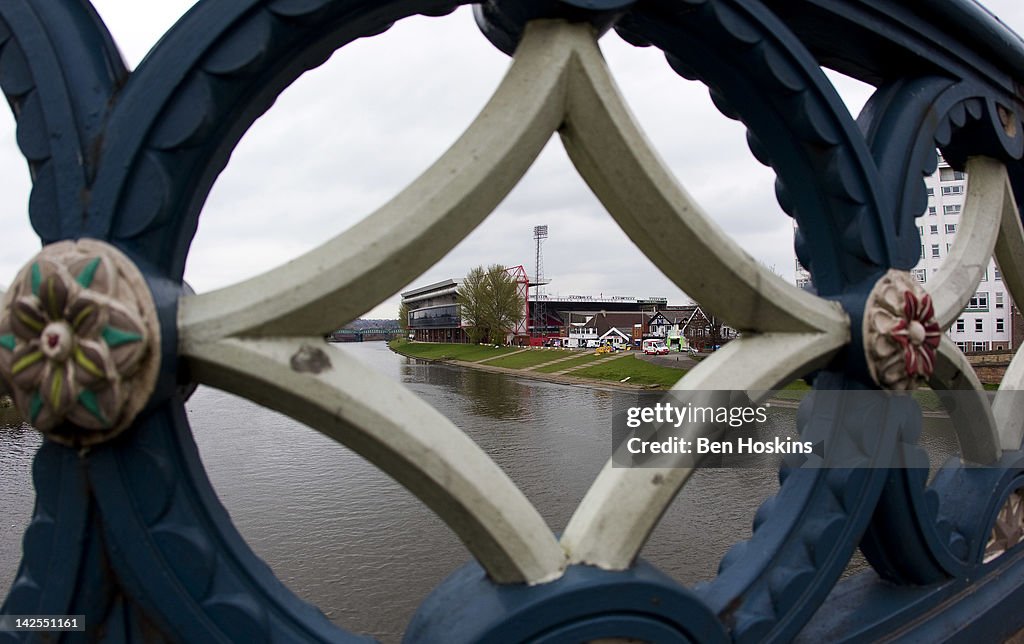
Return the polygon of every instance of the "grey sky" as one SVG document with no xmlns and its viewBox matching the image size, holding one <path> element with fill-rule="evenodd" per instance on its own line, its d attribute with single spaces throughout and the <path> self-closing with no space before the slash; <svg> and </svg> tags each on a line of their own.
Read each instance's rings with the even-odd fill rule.
<svg viewBox="0 0 1024 644">
<path fill-rule="evenodd" d="M 253 127 L 240 144 L 208 199 L 186 270 L 186 279 L 200 292 L 224 286 L 279 265 L 342 231 L 388 200 L 443 153 L 473 119 L 500 80 L 510 61 L 477 31 L 468 7 L 441 19 L 418 17 L 403 21 L 381 36 L 358 41 L 337 52 L 327 63 L 301 77 Z M 611 32 L 600 41 L 607 60 L 636 116 L 680 182 L 745 250 L 791 279 L 793 271 L 791 220 L 782 213 L 774 199 L 774 174 L 751 158 L 741 125 L 725 118 L 713 107 L 704 86 L 681 79 L 670 70 L 658 50 L 632 48 Z M 556 136 L 516 189 L 478 229 L 411 285 L 461 276 L 472 266 L 494 262 L 525 265 L 532 275 L 534 260 L 532 226 L 547 223 L 551 235 L 544 248 L 545 273 L 552 281 L 548 292 L 662 296 L 677 304 L 686 300 L 681 290 L 661 274 L 618 228 L 573 169 Z M 39 247 L 27 222 L 28 172 L 14 142 L 14 122 L 8 111 L 0 120 L 0 193 L 8 225 L 0 253 L 0 284 L 6 284 Z M 135 67 L 164 31 L 194 3 L 187 0 L 94 0 L 131 67 Z M 982 3 L 1018 33 L 1024 32 L 1024 4 L 1016 0 L 988 0 Z M 855 114 L 868 96 L 868 87 L 844 78 L 838 88 Z M 395 317 L 398 297 L 392 297 L 369 313 L 369 317 Z"/>
</svg>

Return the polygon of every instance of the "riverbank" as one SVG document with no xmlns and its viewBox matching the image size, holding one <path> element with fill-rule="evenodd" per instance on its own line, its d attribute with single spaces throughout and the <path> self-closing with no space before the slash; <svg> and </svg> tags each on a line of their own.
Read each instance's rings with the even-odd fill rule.
<svg viewBox="0 0 1024 644">
<path fill-rule="evenodd" d="M 687 372 L 691 362 L 679 363 L 680 367 L 662 365 L 637 359 L 636 352 L 620 352 L 615 354 L 599 355 L 592 351 L 550 348 L 497 347 L 488 345 L 477 345 L 411 342 L 401 339 L 388 342 L 389 348 L 400 355 L 533 379 L 566 384 L 593 386 L 598 385 L 629 389 L 667 390 Z"/>
<path fill-rule="evenodd" d="M 603 356 L 590 351 L 550 348 L 530 348 L 481 345 L 411 342 L 400 338 L 388 343 L 389 349 L 403 356 L 455 365 L 469 368 L 564 384 L 588 386 L 607 386 L 625 389 L 644 390 L 668 390 L 697 363 L 685 357 L 667 356 L 644 356 L 632 350 Z M 912 393 L 927 417 L 948 417 L 938 396 L 934 391 L 926 388 Z M 812 388 L 802 380 L 795 380 L 776 392 L 771 399 L 776 403 L 798 403 Z M 997 386 L 985 384 L 985 390 L 995 390 Z"/>
</svg>

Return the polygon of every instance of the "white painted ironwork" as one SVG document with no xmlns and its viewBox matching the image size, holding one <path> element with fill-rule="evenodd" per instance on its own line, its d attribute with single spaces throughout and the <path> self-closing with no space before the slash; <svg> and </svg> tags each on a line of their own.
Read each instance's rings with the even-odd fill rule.
<svg viewBox="0 0 1024 644">
<path fill-rule="evenodd" d="M 1000 233 L 995 245 L 996 260 L 1006 287 L 1018 308 L 1024 301 L 1024 230 L 1012 192 L 1007 185 L 1004 189 L 1005 200 L 1000 223 Z M 1002 447 L 1006 450 L 1017 450 L 1024 446 L 1024 382 L 1024 351 L 1018 350 L 1006 371 L 993 405 L 993 411 Z"/>
<path fill-rule="evenodd" d="M 991 259 L 1005 208 L 1014 208 L 1008 178 L 1002 164 L 991 159 L 976 157 L 969 160 L 967 166 L 967 193 L 956 236 L 938 274 L 931 279 L 927 289 L 932 296 L 937 320 L 944 331 L 950 327 L 974 295 Z"/>
<path fill-rule="evenodd" d="M 195 379 L 229 391 L 239 392 L 258 403 L 291 416 L 360 453 L 413 492 L 445 520 L 498 582 L 543 582 L 559 577 L 565 559 L 546 524 L 503 471 L 458 428 L 409 390 L 370 369 L 342 351 L 318 339 L 300 338 L 254 339 L 230 338 L 192 348 L 191 362 Z"/>
<path fill-rule="evenodd" d="M 464 541 L 492 577 L 499 582 L 541 583 L 558 577 L 568 560 L 617 569 L 628 567 L 669 504 L 692 473 L 692 469 L 616 469 L 607 464 L 574 514 L 559 544 L 534 507 L 492 461 L 452 423 L 408 391 L 325 344 L 321 338 L 341 321 L 369 310 L 427 269 L 470 233 L 512 189 L 556 130 L 579 172 L 625 232 L 666 275 L 744 335 L 693 368 L 674 388 L 678 391 L 742 389 L 759 401 L 768 391 L 826 362 L 850 340 L 849 320 L 839 306 L 791 286 L 759 264 L 726 235 L 683 190 L 648 143 L 614 84 L 589 26 L 539 20 L 528 25 L 508 74 L 478 118 L 436 163 L 386 205 L 349 230 L 290 263 L 230 288 L 181 299 L 179 319 L 181 349 L 196 380 L 237 393 L 292 416 L 364 455 L 423 499 Z M 939 384 L 976 387 L 956 350 L 943 344 Z M 974 277 L 951 279 L 942 301 L 946 325 Z M 979 461 L 999 452 L 990 424 L 969 440 Z M 983 246 L 990 255 L 994 239 L 990 234 L 956 252 L 973 263 Z M 1023 276 L 1024 242 L 1016 240 L 1005 251 Z M 987 204 L 976 218 L 979 230 L 992 222 Z M 1024 382 L 1024 364 L 1013 368 Z"/>
<path fill-rule="evenodd" d="M 663 513 L 692 474 L 693 468 L 615 468 L 609 460 L 577 509 L 562 536 L 562 543 L 568 552 L 572 563 L 585 563 L 612 570 L 625 569 L 632 563 Z M 795 376 L 822 365 L 849 340 L 848 329 L 839 327 L 832 332 L 797 334 L 749 334 L 731 342 L 704 360 L 672 388 L 676 391 L 746 390 L 754 402 L 762 400 L 768 390 L 790 381 Z M 709 426 L 700 426 L 688 440 L 711 435 Z"/>
<path fill-rule="evenodd" d="M 991 464 L 998 460 L 1001 455 L 1000 440 L 989 399 L 973 368 L 964 355 L 949 338 L 944 336 L 937 352 L 935 370 L 930 381 L 932 388 L 939 391 L 952 391 L 958 392 L 954 404 L 945 405 L 954 426 L 963 459 L 972 463 Z"/>
<path fill-rule="evenodd" d="M 953 323 L 976 292 L 994 250 L 1011 295 L 1021 296 L 1019 270 L 1024 268 L 1024 244 L 1018 212 L 1005 167 L 992 159 L 973 157 L 967 163 L 967 193 L 958 233 L 938 275 L 929 285 L 941 327 L 946 331 Z M 1020 449 L 1021 420 L 1019 414 L 1024 408 L 1014 409 L 1019 404 L 1013 396 L 1002 396 L 1002 402 L 991 403 L 973 369 L 961 352 L 948 338 L 944 337 L 938 352 L 936 370 L 931 379 L 932 388 L 975 392 L 973 397 L 960 393 L 956 405 L 950 407 L 963 458 L 969 461 L 986 464 L 999 459 L 1002 449 Z M 1024 380 L 1014 380 L 1010 369 L 1002 385 L 1005 389 L 1019 389 Z M 1019 413 L 1016 418 L 1008 414 Z"/>
<path fill-rule="evenodd" d="M 984 563 L 994 560 L 1024 540 L 1024 490 L 1018 489 L 1011 493 L 998 513 L 985 548 L 983 556 Z"/>
<path fill-rule="evenodd" d="M 489 103 L 458 141 L 432 166 L 390 202 L 351 229 L 288 264 L 223 290 L 182 299 L 179 312 L 181 353 L 193 362 L 195 378 L 289 413 L 364 455 L 420 496 L 456 532 L 497 582 L 542 582 L 559 576 L 566 557 L 536 510 L 493 461 L 448 420 L 401 387 L 374 375 L 370 369 L 329 350 L 322 338 L 339 320 L 350 319 L 378 304 L 437 261 L 475 228 L 517 183 L 564 118 L 566 74 L 575 39 L 565 36 L 581 30 L 552 22 L 531 26 L 509 71 Z M 302 345 L 324 354 L 332 369 L 296 371 L 291 359 Z M 353 391 L 367 394 L 354 400 Z"/>
</svg>

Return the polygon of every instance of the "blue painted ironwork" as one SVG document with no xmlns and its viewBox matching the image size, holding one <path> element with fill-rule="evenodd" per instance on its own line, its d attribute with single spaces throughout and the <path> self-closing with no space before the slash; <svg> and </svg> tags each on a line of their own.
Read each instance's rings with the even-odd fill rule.
<svg viewBox="0 0 1024 644">
<path fill-rule="evenodd" d="M 411 14 L 443 15 L 463 2 L 435 0 L 202 0 L 167 34 L 139 69 L 129 74 L 103 24 L 86 0 L 4 0 L 0 5 L 0 82 L 17 118 L 17 140 L 34 177 L 28 216 L 44 243 L 87 236 L 107 240 L 132 257 L 148 281 L 158 307 L 163 338 L 161 378 L 146 410 L 124 436 L 83 455 L 46 441 L 34 462 L 37 508 L 25 535 L 23 561 L 1 611 L 7 614 L 88 614 L 108 641 L 343 641 L 354 638 L 289 592 L 243 542 L 207 482 L 184 414 L 175 322 L 183 269 L 202 203 L 241 135 L 292 81 L 355 38 L 374 35 Z M 874 282 L 889 268 L 910 269 L 921 243 L 913 220 L 927 204 L 921 175 L 934 170 L 936 146 L 956 168 L 977 153 L 1005 163 L 1019 201 L 1024 201 L 1024 95 L 1024 44 L 968 0 L 810 0 L 800 3 L 777 0 L 492 0 L 477 7 L 478 24 L 496 47 L 512 53 L 527 20 L 547 17 L 590 22 L 599 32 L 613 28 L 632 45 L 660 47 L 677 74 L 706 83 L 722 114 L 744 122 L 754 157 L 776 170 L 778 202 L 799 224 L 797 255 L 813 275 L 818 295 L 840 302 L 853 321 L 851 348 L 812 378 L 816 389 L 871 389 L 859 337 L 865 299 Z M 620 573 L 576 566 L 556 583 L 500 588 L 472 564 L 454 574 L 423 604 L 408 633 L 408 641 L 561 641 L 616 636 L 662 641 L 870 639 L 896 631 L 930 641 L 972 635 L 993 639 L 1024 627 L 1024 552 L 1020 546 L 989 564 L 981 560 L 987 532 L 1007 495 L 1024 486 L 1024 455 L 1010 450 L 996 468 L 966 468 L 952 461 L 928 484 L 926 469 L 782 470 L 780 491 L 757 511 L 752 538 L 730 549 L 715 580 L 691 591 L 640 562 Z M 920 431 L 919 411 L 896 403 L 853 416 L 881 428 L 864 464 Z M 823 64 L 878 87 L 855 123 L 820 69 Z M 811 397 L 801 410 L 800 429 L 805 435 L 834 436 L 845 431 Z M 840 573 L 858 544 L 876 571 L 838 583 Z M 920 449 L 907 448 L 905 462 L 922 463 Z"/>
</svg>

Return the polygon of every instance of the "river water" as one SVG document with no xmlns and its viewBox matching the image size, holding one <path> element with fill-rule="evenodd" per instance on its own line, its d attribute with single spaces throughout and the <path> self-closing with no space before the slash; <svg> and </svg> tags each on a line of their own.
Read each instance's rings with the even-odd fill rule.
<svg viewBox="0 0 1024 644">
<path fill-rule="evenodd" d="M 233 396 L 201 386 L 186 404 L 191 424 L 211 481 L 245 539 L 294 592 L 317 606 L 339 625 L 389 641 L 398 640 L 415 608 L 441 580 L 470 557 L 453 533 L 413 496 L 354 453 L 309 428 Z M 406 385 L 463 429 L 506 471 L 556 532 L 560 532 L 609 455 L 614 390 L 551 383 L 412 360 L 391 353 L 382 342 L 338 345 L 374 369 Z M 687 585 L 714 577 L 719 560 L 731 544 L 749 537 L 751 520 L 758 505 L 778 488 L 774 469 L 699 469 L 666 514 L 641 555 Z M 24 427 L 0 427 L 0 590 L 10 587 L 20 555 L 20 539 L 33 507 L 29 464 L 40 439 L 34 430 Z"/>
</svg>

